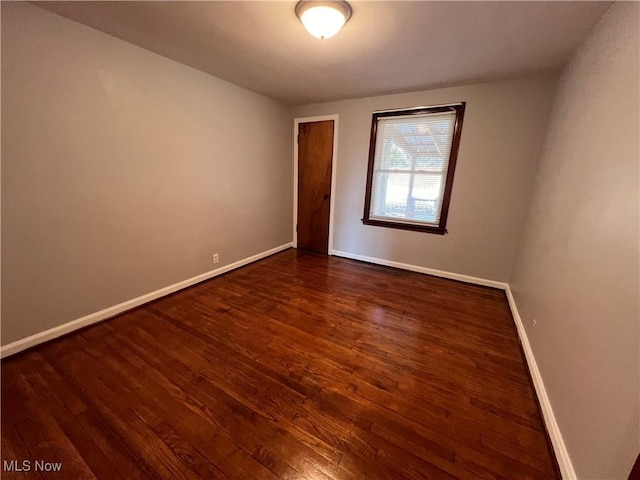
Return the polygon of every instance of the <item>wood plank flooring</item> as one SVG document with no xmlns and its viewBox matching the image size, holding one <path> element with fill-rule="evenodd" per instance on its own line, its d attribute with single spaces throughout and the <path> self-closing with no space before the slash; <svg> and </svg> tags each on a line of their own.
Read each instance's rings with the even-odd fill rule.
<svg viewBox="0 0 640 480">
<path fill-rule="evenodd" d="M 524 365 L 504 292 L 404 271 L 291 249 L 11 358 L 2 362 L 2 460 L 31 460 L 29 473 L 3 472 L 2 478 L 199 479 L 381 480 L 386 479 L 558 479 L 527 371 Z M 64 463 L 60 473 L 34 472 L 34 460 Z"/>
</svg>

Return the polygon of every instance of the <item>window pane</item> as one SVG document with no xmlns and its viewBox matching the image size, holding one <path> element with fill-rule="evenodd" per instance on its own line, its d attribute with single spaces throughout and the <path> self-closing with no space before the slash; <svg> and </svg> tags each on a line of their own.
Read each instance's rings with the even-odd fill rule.
<svg viewBox="0 0 640 480">
<path fill-rule="evenodd" d="M 397 218 L 406 218 L 407 202 L 409 191 L 411 175 L 402 173 L 381 173 L 374 176 L 374 182 L 372 196 L 372 215 L 377 216 L 385 216 Z"/>
<path fill-rule="evenodd" d="M 432 115 L 391 117 L 378 120 L 378 128 L 376 139 L 375 170 L 401 170 L 442 172 L 446 170 L 450 154 L 455 122 L 455 113 L 446 112 L 441 114 Z"/>
<path fill-rule="evenodd" d="M 414 179 L 412 192 L 413 214 L 412 218 L 423 221 L 433 223 L 437 223 L 439 219 L 442 191 L 443 177 L 440 175 L 429 175 L 415 174 Z"/>
<path fill-rule="evenodd" d="M 383 154 L 381 160 L 380 165 L 376 165 L 378 169 L 387 170 L 410 170 L 412 167 L 411 157 L 408 153 L 398 146 L 397 142 L 392 139 L 385 139 L 381 136 Z"/>
<path fill-rule="evenodd" d="M 452 179 L 457 154 L 452 147 L 458 145 L 465 104 L 455 104 L 380 112 L 374 113 L 369 162 L 367 191 L 363 224 L 382 226 L 442 234 L 446 233 L 447 210 L 443 211 L 444 199 L 450 197 L 451 191 L 446 189 L 447 181 Z"/>
<path fill-rule="evenodd" d="M 446 158 L 442 156 L 416 156 L 415 161 L 415 170 L 442 171 L 444 166 L 445 166 Z"/>
<path fill-rule="evenodd" d="M 430 223 L 435 223 L 439 220 L 443 181 L 442 175 L 417 174 L 406 173 L 378 173 L 374 178 L 374 183 L 372 195 L 372 209 L 371 214 L 376 217 L 383 217 L 413 220 Z"/>
</svg>

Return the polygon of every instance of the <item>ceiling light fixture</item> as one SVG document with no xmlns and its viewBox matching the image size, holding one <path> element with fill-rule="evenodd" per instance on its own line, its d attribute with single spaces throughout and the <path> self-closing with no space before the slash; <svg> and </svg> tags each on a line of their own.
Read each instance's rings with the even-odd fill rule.
<svg viewBox="0 0 640 480">
<path fill-rule="evenodd" d="M 330 38 L 337 34 L 351 16 L 352 12 L 350 5 L 345 1 L 299 1 L 295 8 L 295 12 L 307 31 L 313 36 L 320 39 L 325 39 Z"/>
</svg>

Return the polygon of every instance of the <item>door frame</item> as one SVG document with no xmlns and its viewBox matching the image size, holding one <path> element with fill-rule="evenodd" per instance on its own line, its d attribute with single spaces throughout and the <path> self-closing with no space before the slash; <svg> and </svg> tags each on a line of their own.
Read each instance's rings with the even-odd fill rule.
<svg viewBox="0 0 640 480">
<path fill-rule="evenodd" d="M 328 246 L 328 255 L 333 255 L 333 236 L 334 224 L 336 188 L 337 156 L 338 140 L 338 128 L 339 114 L 328 115 L 294 118 L 294 133 L 293 137 L 294 153 L 293 194 L 293 222 L 292 226 L 293 236 L 293 247 L 297 249 L 297 234 L 296 229 L 298 209 L 298 145 L 299 123 L 305 123 L 332 120 L 334 121 L 333 130 L 333 140 L 332 157 L 331 180 L 330 207 L 329 225 Z"/>
</svg>

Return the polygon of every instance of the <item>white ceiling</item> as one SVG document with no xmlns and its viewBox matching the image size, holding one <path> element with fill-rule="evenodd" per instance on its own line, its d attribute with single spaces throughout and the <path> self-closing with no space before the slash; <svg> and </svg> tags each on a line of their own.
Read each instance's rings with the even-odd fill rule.
<svg viewBox="0 0 640 480">
<path fill-rule="evenodd" d="M 36 2 L 42 7 L 246 88 L 292 104 L 302 104 L 422 89 L 503 78 L 561 67 L 575 47 L 612 3 L 608 2 L 502 2 L 352 1 L 353 16 L 338 35 L 325 41 L 313 38 L 306 32 L 294 13 L 295 1 L 195 1 L 191 2 L 157 1 L 126 2 L 116 1 L 72 1 L 68 2 Z"/>
</svg>

